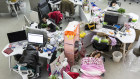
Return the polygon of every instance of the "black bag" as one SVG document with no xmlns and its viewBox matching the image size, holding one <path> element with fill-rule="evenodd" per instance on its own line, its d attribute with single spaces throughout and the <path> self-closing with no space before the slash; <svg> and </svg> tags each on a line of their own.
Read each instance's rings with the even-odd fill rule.
<svg viewBox="0 0 140 79">
<path fill-rule="evenodd" d="M 96 29 L 96 24 L 94 23 L 90 23 L 85 25 L 85 30 L 92 30 Z"/>
<path fill-rule="evenodd" d="M 56 31 L 56 26 L 51 23 L 51 24 L 48 25 L 48 27 L 51 28 L 47 31 L 54 32 Z"/>
</svg>

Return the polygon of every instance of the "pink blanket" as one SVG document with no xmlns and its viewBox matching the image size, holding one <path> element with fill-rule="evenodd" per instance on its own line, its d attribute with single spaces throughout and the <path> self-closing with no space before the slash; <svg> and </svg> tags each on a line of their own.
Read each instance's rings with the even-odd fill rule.
<svg viewBox="0 0 140 79">
<path fill-rule="evenodd" d="M 96 58 L 90 57 L 86 57 L 82 59 L 81 69 L 81 73 L 82 71 L 83 73 L 82 77 L 85 79 L 87 78 L 88 79 L 100 79 L 100 75 L 102 75 L 105 71 L 103 62 L 102 58 Z"/>
</svg>

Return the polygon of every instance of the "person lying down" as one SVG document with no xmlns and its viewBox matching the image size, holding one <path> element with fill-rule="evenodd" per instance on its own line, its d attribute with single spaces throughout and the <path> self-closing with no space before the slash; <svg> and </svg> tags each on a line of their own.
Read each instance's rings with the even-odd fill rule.
<svg viewBox="0 0 140 79">
<path fill-rule="evenodd" d="M 84 57 L 81 61 L 81 69 L 80 69 L 82 73 L 81 78 L 82 79 L 101 79 L 101 75 L 105 72 L 103 61 L 103 59 L 101 55 L 101 53 L 102 52 L 98 51 L 99 52 L 95 51 L 88 56 L 90 57 Z"/>
</svg>

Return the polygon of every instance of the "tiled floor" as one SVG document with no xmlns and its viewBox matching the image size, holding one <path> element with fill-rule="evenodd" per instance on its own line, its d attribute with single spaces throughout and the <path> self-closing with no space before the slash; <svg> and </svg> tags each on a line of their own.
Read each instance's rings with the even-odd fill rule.
<svg viewBox="0 0 140 79">
<path fill-rule="evenodd" d="M 0 50 L 1 52 L 4 47 L 8 42 L 7 36 L 5 35 L 9 32 L 12 32 L 18 30 L 22 29 L 21 28 L 24 24 L 23 14 L 19 14 L 19 19 L 15 18 L 17 17 L 12 17 L 8 14 L 0 14 Z M 106 59 L 105 66 L 106 72 L 104 77 L 102 78 L 105 79 L 139 79 L 140 77 L 139 72 L 134 73 L 127 70 L 126 69 L 124 65 L 123 66 L 123 62 L 118 63 L 114 63 L 111 59 L 107 58 Z M 0 53 L 0 79 L 21 79 L 21 78 L 18 74 L 14 72 L 10 72 L 9 68 L 8 67 L 8 58 L 4 57 L 5 56 Z M 132 12 L 138 14 L 140 17 L 140 4 L 132 3 L 130 6 L 128 1 L 124 2 L 123 0 L 122 1 L 120 0 L 122 3 L 121 7 L 126 9 L 126 12 Z M 95 3 L 102 9 L 106 8 L 107 6 L 107 0 L 97 0 Z M 47 77 L 47 73 L 44 68 L 42 77 L 38 79 L 48 79 Z M 28 13 L 29 9 L 29 5 L 28 0 L 25 0 L 27 5 L 26 6 L 27 10 L 26 8 L 26 13 Z M 64 22 L 64 21 L 63 20 L 64 24 L 62 24 L 62 27 L 67 27 L 65 26 L 69 23 L 68 22 Z M 92 47 L 89 47 L 87 50 L 90 52 L 94 51 L 93 50 Z M 80 21 L 79 20 L 79 17 L 76 17 L 75 21 L 76 20 Z M 14 63 L 16 62 L 12 63 L 12 65 L 16 64 Z M 13 59 L 12 61 L 14 61 Z"/>
</svg>

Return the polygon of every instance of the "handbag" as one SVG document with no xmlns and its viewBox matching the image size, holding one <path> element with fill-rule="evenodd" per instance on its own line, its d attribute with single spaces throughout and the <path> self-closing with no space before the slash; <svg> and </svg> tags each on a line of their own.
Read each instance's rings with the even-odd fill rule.
<svg viewBox="0 0 140 79">
<path fill-rule="evenodd" d="M 91 30 L 91 31 L 95 29 L 96 29 L 96 24 L 94 23 L 90 23 L 85 25 L 85 30 Z"/>
</svg>

